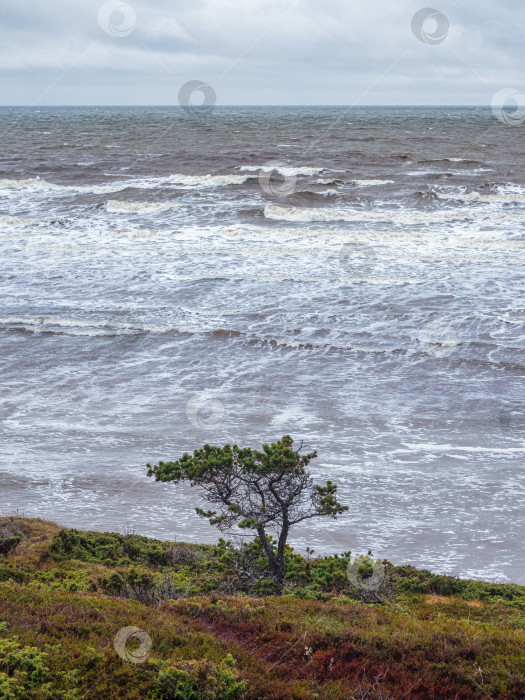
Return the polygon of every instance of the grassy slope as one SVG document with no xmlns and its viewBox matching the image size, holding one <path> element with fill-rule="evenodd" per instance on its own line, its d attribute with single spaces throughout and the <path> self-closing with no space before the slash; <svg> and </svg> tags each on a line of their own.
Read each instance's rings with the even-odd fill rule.
<svg viewBox="0 0 525 700">
<path fill-rule="evenodd" d="M 391 564 L 380 601 L 365 603 L 347 581 L 345 556 L 308 560 L 290 552 L 287 565 L 288 583 L 284 596 L 253 597 L 253 590 L 262 595 L 270 584 L 264 577 L 242 584 L 245 566 L 227 546 L 197 546 L 159 542 L 139 537 L 67 531 L 52 523 L 18 518 L 0 518 L 0 700 L 43 698 L 167 698 L 184 700 L 289 699 L 412 698 L 444 700 L 451 698 L 525 698 L 525 587 L 462 581 Z M 118 629 L 131 625 L 141 628 L 152 638 L 152 650 L 145 664 L 122 661 L 112 643 Z M 255 571 L 264 562 L 250 558 Z"/>
</svg>

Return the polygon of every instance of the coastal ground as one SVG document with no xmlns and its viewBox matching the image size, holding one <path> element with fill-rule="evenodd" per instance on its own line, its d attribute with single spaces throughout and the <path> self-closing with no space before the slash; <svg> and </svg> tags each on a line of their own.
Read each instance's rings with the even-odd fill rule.
<svg viewBox="0 0 525 700">
<path fill-rule="evenodd" d="M 4 516 L 0 521 L 0 699 L 7 700 L 50 698 L 158 698 L 187 700 L 282 699 L 419 699 L 518 698 L 525 697 L 525 587 L 456 579 L 382 561 L 383 578 L 373 586 L 356 587 L 348 578 L 349 553 L 328 557 L 287 553 L 287 582 L 282 595 L 276 595 L 255 542 L 241 551 L 222 540 L 216 545 L 195 545 L 149 539 L 140 536 L 70 530 L 43 520 Z"/>
</svg>

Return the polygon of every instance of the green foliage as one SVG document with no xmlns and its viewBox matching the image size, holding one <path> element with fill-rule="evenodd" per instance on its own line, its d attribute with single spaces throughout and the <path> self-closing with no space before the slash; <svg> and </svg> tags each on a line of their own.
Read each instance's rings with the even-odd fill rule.
<svg viewBox="0 0 525 700">
<path fill-rule="evenodd" d="M 138 536 L 127 536 L 116 533 L 100 533 L 63 530 L 53 536 L 46 549 L 41 548 L 41 558 L 32 565 L 19 565 L 14 556 L 0 558 L 0 581 L 12 581 L 16 584 L 83 592 L 101 591 L 109 595 L 134 599 L 147 604 L 158 604 L 169 599 L 213 593 L 241 593 L 258 596 L 273 595 L 279 592 L 259 537 L 237 546 L 221 538 L 216 546 L 161 542 Z M 494 600 L 519 609 L 525 606 L 525 587 L 462 580 L 407 566 L 396 567 L 384 561 L 389 594 L 458 596 L 466 600 Z M 344 594 L 366 602 L 377 602 L 377 596 L 371 596 L 369 600 L 351 585 L 347 574 L 350 552 L 323 557 L 299 555 L 287 544 L 283 556 L 284 593 L 298 598 L 323 600 L 328 596 Z M 365 581 L 368 573 L 366 556 L 358 572 Z M 277 541 L 268 535 L 268 542 L 275 552 Z M 96 571 L 91 567 L 100 565 Z"/>
<path fill-rule="evenodd" d="M 464 580 L 444 575 L 434 574 L 427 570 L 419 570 L 411 566 L 398 566 L 393 569 L 396 591 L 401 592 L 420 593 L 447 596 L 457 596 L 467 600 L 484 600 L 497 599 L 503 602 L 514 603 L 525 600 L 525 587 L 513 584 L 498 584 L 472 580 Z"/>
<path fill-rule="evenodd" d="M 99 533 L 83 532 L 75 530 L 62 530 L 55 535 L 48 550 L 57 560 L 70 558 L 93 562 L 97 561 L 116 566 L 137 563 L 156 566 L 169 564 L 168 544 L 140 536 L 130 535 L 122 535 L 118 533 Z"/>
<path fill-rule="evenodd" d="M 0 700 L 89 700 L 124 697 L 130 700 L 173 698 L 232 699 L 288 698 L 346 700 L 350 697 L 387 698 L 404 694 L 404 700 L 427 698 L 475 700 L 481 696 L 514 700 L 525 698 L 525 587 L 457 579 L 384 562 L 392 595 L 366 605 L 359 599 L 346 574 L 351 552 L 332 556 L 300 555 L 287 545 L 284 555 L 285 583 L 280 596 L 259 539 L 237 546 L 223 539 L 213 546 L 161 542 L 109 533 L 71 533 L 71 537 L 58 537 L 56 528 L 29 547 L 31 532 L 16 553 L 0 556 L 0 566 L 10 574 L 0 585 L 0 618 L 9 624 L 0 623 Z M 152 648 L 147 662 L 138 665 L 122 660 L 112 645 L 116 631 L 134 624 L 151 636 Z M 358 574 L 366 580 L 371 568 L 366 557 L 358 559 Z"/>
<path fill-rule="evenodd" d="M 50 588 L 74 591 L 92 591 L 96 590 L 96 586 L 88 571 L 83 569 L 77 570 L 51 569 L 44 571 L 38 571 L 33 574 L 32 579 L 39 584 L 43 584 Z"/>
<path fill-rule="evenodd" d="M 196 482 L 203 479 L 213 478 L 219 472 L 232 471 L 237 464 L 241 466 L 243 473 L 255 473 L 264 476 L 280 470 L 292 472 L 307 466 L 311 460 L 317 456 L 316 452 L 301 455 L 301 461 L 298 465 L 297 452 L 292 449 L 293 441 L 290 436 L 284 436 L 280 441 L 271 445 L 264 444 L 262 452 L 248 448 L 240 448 L 236 445 L 231 446 L 228 444 L 223 447 L 211 446 L 207 444 L 202 448 L 194 451 L 193 455 L 186 453 L 177 461 L 164 462 L 160 461 L 158 466 L 147 465 L 148 469 L 148 476 L 155 476 L 157 481 L 178 481 L 184 479 Z"/>
<path fill-rule="evenodd" d="M 245 687 L 245 683 L 238 680 L 238 676 L 235 670 L 235 660 L 229 653 L 219 665 L 205 660 L 181 662 L 173 664 L 162 664 L 160 671 L 155 683 L 152 697 L 161 700 L 235 700 L 240 697 Z"/>
<path fill-rule="evenodd" d="M 337 486 L 329 481 L 323 486 L 314 484 L 307 470 L 310 461 L 317 456 L 316 451 L 305 455 L 293 449 L 293 439 L 287 435 L 271 445 L 264 444 L 261 451 L 229 445 L 222 447 L 206 445 L 190 454 L 186 453 L 177 461 L 162 462 L 154 466 L 148 465 L 148 476 L 154 476 L 157 481 L 165 482 L 185 480 L 203 489 L 204 498 L 219 510 L 205 510 L 197 507 L 195 512 L 223 531 L 229 531 L 234 527 L 256 530 L 279 590 L 284 582 L 284 556 L 290 528 L 308 519 L 326 516 L 335 518 L 349 508 L 337 502 Z M 269 543 L 269 531 L 276 532 L 278 537 L 277 548 Z"/>
<path fill-rule="evenodd" d="M 13 565 L 10 564 L 6 566 L 0 566 L 0 581 L 5 581 L 12 580 L 18 583 L 23 583 L 29 580 L 29 576 L 24 572 L 19 570 Z"/>
<path fill-rule="evenodd" d="M 51 677 L 48 661 L 49 655 L 33 646 L 24 646 L 19 643 L 17 636 L 11 639 L 0 639 L 0 700 L 24 700 L 38 697 L 53 697 L 51 684 L 47 683 Z M 0 623 L 0 633 L 7 629 L 5 623 Z"/>
</svg>

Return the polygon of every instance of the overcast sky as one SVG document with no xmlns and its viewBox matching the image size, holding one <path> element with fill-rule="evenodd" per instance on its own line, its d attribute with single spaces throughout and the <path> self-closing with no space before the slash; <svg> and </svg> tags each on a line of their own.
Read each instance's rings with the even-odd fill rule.
<svg viewBox="0 0 525 700">
<path fill-rule="evenodd" d="M 0 0 L 0 77 L 1 82 L 0 103 L 5 105 L 176 104 L 179 87 L 188 80 L 199 79 L 211 85 L 217 93 L 217 104 L 374 104 L 490 104 L 494 92 L 507 87 L 525 92 L 525 0 L 440 0 L 430 5 L 413 0 L 129 0 L 110 0 L 110 6 L 98 0 Z M 410 24 L 416 12 L 429 6 L 442 14 L 426 20 L 417 39 Z"/>
</svg>

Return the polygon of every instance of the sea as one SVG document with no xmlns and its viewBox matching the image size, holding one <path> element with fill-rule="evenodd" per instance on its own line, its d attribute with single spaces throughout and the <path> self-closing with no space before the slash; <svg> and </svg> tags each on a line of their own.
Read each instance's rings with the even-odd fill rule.
<svg viewBox="0 0 525 700">
<path fill-rule="evenodd" d="M 319 456 L 310 464 L 316 481 L 335 481 L 348 512 L 337 519 L 321 518 L 296 526 L 289 541 L 299 551 L 363 553 L 452 575 L 525 584 L 525 150 L 524 127 L 505 124 L 485 108 L 218 107 L 202 111 L 178 108 L 37 108 L 0 108 L 0 367 L 0 514 L 46 518 L 74 528 L 127 532 L 186 542 L 215 542 L 220 534 L 194 512 L 205 504 L 197 488 L 156 483 L 146 475 L 146 464 L 174 459 L 207 443 L 259 447 L 286 434 Z"/>
</svg>

